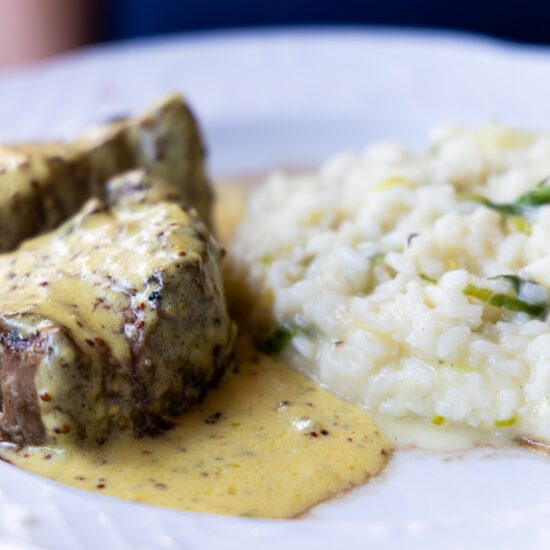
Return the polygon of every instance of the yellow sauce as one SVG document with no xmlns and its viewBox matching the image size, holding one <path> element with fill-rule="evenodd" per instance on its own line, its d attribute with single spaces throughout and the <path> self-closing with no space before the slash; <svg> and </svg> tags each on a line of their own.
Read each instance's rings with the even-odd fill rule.
<svg viewBox="0 0 550 550">
<path fill-rule="evenodd" d="M 227 243 L 232 237 L 239 223 L 243 218 L 246 212 L 246 193 L 255 182 L 251 181 L 238 180 L 240 181 L 229 181 L 225 182 L 221 185 L 216 186 L 216 199 L 213 206 L 213 219 L 216 236 L 222 244 Z"/>
<path fill-rule="evenodd" d="M 318 503 L 360 484 L 381 471 L 391 454 L 391 446 L 364 412 L 332 395 L 298 372 L 258 352 L 241 336 L 237 344 L 235 367 L 225 378 L 217 389 L 210 391 L 203 403 L 180 418 L 172 429 L 157 438 L 134 439 L 131 435 L 120 435 L 102 446 L 86 447 L 67 444 L 62 448 L 35 447 L 19 449 L 6 444 L 0 448 L 0 455 L 14 464 L 35 473 L 73 486 L 139 502 L 192 511 L 270 518 L 287 518 L 299 515 Z M 215 210 L 222 241 L 230 236 L 243 210 L 243 186 L 222 186 L 220 203 L 224 206 Z"/>
<path fill-rule="evenodd" d="M 364 412 L 340 400 L 294 370 L 255 351 L 241 339 L 237 352 L 237 372 L 230 373 L 218 388 L 210 392 L 203 403 L 181 418 L 176 426 L 159 438 L 134 439 L 124 435 L 102 446 L 89 448 L 71 447 L 60 449 L 37 447 L 18 451 L 6 445 L 1 451 L 2 457 L 30 471 L 73 486 L 135 501 L 185 510 L 256 517 L 285 518 L 297 516 L 323 500 L 361 484 L 381 470 L 392 452 L 390 446 Z"/>
</svg>

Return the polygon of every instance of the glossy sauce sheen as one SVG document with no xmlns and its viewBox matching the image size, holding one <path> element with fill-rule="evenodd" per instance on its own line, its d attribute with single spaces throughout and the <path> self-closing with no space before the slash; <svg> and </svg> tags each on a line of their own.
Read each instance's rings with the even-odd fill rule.
<svg viewBox="0 0 550 550">
<path fill-rule="evenodd" d="M 7 445 L 2 448 L 2 456 L 15 464 L 33 472 L 70 485 L 140 502 L 193 511 L 271 518 L 295 517 L 320 502 L 363 483 L 382 469 L 391 454 L 391 446 L 363 411 L 338 399 L 289 367 L 257 352 L 241 337 L 238 345 L 235 367 L 217 389 L 211 391 L 202 404 L 180 418 L 176 426 L 160 437 L 136 439 L 130 436 L 121 436 L 100 447 L 83 447 L 68 445 L 64 449 L 39 447 L 17 450 Z M 242 205 L 227 189 L 221 202 L 225 205 L 219 225 L 224 237 L 230 234 Z"/>
</svg>

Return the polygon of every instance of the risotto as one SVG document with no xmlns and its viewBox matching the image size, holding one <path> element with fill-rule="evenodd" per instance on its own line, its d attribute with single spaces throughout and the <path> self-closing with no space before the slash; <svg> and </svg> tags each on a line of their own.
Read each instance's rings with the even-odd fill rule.
<svg viewBox="0 0 550 550">
<path fill-rule="evenodd" d="M 506 438 L 528 437 L 550 442 L 550 326 L 548 322 L 548 289 L 550 285 L 550 180 L 550 136 L 492 126 L 478 130 L 447 128 L 436 131 L 426 152 L 418 155 L 395 143 L 372 145 L 364 153 L 338 155 L 314 173 L 293 176 L 274 174 L 252 194 L 246 216 L 230 248 L 232 279 L 244 281 L 254 300 L 248 319 L 271 353 L 277 354 L 338 394 L 373 413 L 399 418 L 417 417 L 437 426 L 461 425 L 504 434 Z M 266 329 L 259 321 L 267 315 L 271 325 Z"/>
</svg>

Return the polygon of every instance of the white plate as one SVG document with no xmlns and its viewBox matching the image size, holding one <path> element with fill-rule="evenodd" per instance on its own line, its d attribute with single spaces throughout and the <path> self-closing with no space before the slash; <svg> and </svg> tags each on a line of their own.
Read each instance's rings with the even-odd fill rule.
<svg viewBox="0 0 550 550">
<path fill-rule="evenodd" d="M 161 94 L 180 89 L 188 96 L 205 128 L 214 174 L 256 171 L 271 167 L 310 164 L 344 148 L 361 148 L 374 138 L 399 138 L 414 146 L 424 141 L 428 129 L 437 122 L 477 123 L 492 120 L 550 129 L 550 52 L 540 49 L 524 48 L 458 35 L 358 30 L 308 30 L 277 32 L 202 35 L 190 38 L 135 42 L 107 48 L 95 48 L 24 72 L 7 74 L 0 78 L 0 142 L 72 135 L 82 127 L 121 114 L 136 111 Z M 0 548 L 181 548 L 268 549 L 389 548 L 425 549 L 434 548 L 550 548 L 550 459 L 518 449 L 494 452 L 481 450 L 453 457 L 415 452 L 398 454 L 381 478 L 341 499 L 321 505 L 305 519 L 297 521 L 268 521 L 228 518 L 164 510 L 70 489 L 0 463 Z"/>
</svg>

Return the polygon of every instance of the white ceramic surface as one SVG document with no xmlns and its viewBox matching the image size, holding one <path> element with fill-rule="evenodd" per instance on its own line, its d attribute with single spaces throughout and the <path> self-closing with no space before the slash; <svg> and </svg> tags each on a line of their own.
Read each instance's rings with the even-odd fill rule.
<svg viewBox="0 0 550 550">
<path fill-rule="evenodd" d="M 313 29 L 257 33 L 213 34 L 96 48 L 21 72 L 0 74 L 0 142 L 74 135 L 79 128 L 139 109 L 161 94 L 182 90 L 192 103 L 206 131 L 212 171 L 217 175 L 258 171 L 277 166 L 308 165 L 344 148 L 359 149 L 373 139 L 399 138 L 414 146 L 424 143 L 428 128 L 439 122 L 477 123 L 492 120 L 550 129 L 550 51 L 508 45 L 467 36 L 356 29 L 336 30 Z M 0 548 L 111 549 L 166 548 L 247 549 L 412 548 L 550 548 L 550 458 L 517 449 L 500 451 L 480 450 L 459 455 L 436 455 L 417 452 L 399 453 L 381 478 L 340 499 L 319 506 L 303 520 L 278 522 L 220 517 L 163 510 L 66 488 L 0 463 Z"/>
</svg>

